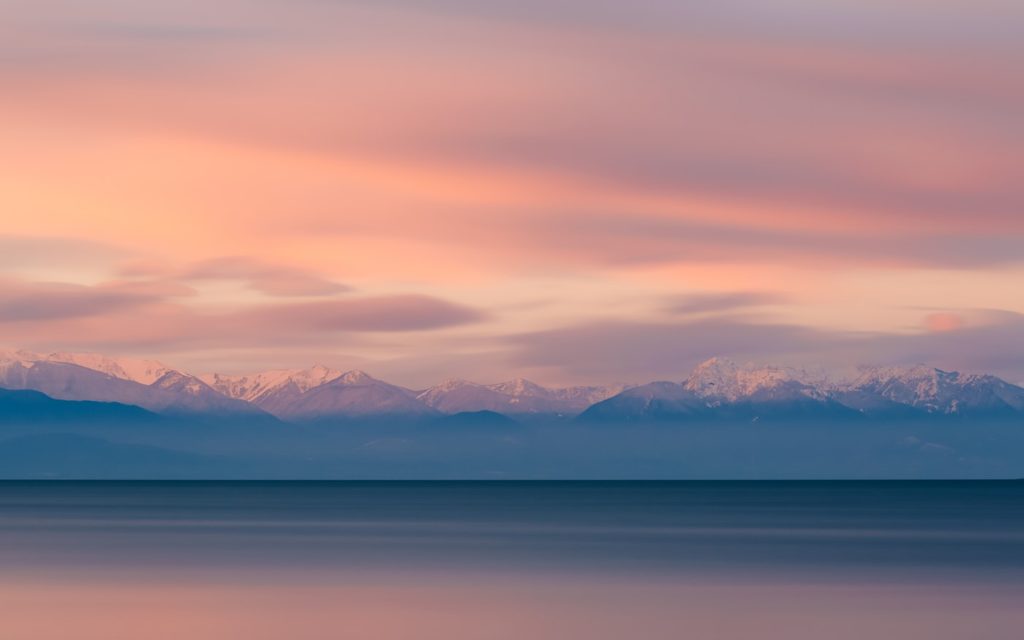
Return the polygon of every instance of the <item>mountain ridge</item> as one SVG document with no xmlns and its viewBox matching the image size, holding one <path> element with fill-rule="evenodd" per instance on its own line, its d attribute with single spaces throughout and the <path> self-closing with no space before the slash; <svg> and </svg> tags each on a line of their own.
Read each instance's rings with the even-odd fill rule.
<svg viewBox="0 0 1024 640">
<path fill-rule="evenodd" d="M 738 364 L 721 356 L 705 360 L 682 380 L 653 382 L 639 385 L 548 387 L 520 377 L 489 385 L 453 378 L 419 391 L 380 380 L 363 371 L 336 369 L 320 364 L 303 369 L 276 369 L 244 375 L 206 374 L 196 375 L 150 360 L 64 352 L 41 354 L 21 350 L 0 352 L 0 388 L 35 390 L 59 400 L 113 402 L 136 406 L 158 413 L 274 417 L 286 421 L 299 421 L 401 416 L 412 418 L 490 412 L 515 417 L 574 418 L 585 421 L 699 420 L 713 417 L 754 421 L 766 418 L 848 419 L 854 417 L 970 416 L 977 415 L 1024 416 L 1024 388 L 988 374 L 951 372 L 923 365 L 867 367 L 851 378 L 833 379 L 822 371 L 772 365 Z"/>
</svg>

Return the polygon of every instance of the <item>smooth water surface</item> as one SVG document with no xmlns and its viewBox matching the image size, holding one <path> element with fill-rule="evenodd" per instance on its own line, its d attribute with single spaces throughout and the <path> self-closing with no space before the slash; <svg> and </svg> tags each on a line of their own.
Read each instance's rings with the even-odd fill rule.
<svg viewBox="0 0 1024 640">
<path fill-rule="evenodd" d="M 410 638 L 1018 638 L 1024 618 L 1024 482 L 970 482 L 60 482 L 0 482 L 0 614 L 6 638 Z"/>
</svg>

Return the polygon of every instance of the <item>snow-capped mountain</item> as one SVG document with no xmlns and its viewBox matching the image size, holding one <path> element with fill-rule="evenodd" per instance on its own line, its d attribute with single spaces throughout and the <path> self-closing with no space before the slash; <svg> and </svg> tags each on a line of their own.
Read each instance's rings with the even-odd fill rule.
<svg viewBox="0 0 1024 640">
<path fill-rule="evenodd" d="M 491 411 L 510 415 L 521 414 L 575 415 L 594 403 L 612 395 L 613 391 L 606 388 L 590 387 L 546 388 L 521 377 L 510 381 L 488 385 L 483 385 L 459 379 L 447 380 L 420 393 L 416 398 L 423 403 L 444 413 Z"/>
<path fill-rule="evenodd" d="M 294 387 L 298 392 L 303 393 L 342 376 L 344 372 L 318 364 L 306 369 L 281 369 L 246 375 L 223 375 L 215 373 L 200 375 L 201 379 L 222 394 L 229 397 L 247 401 L 258 405 L 279 393 L 284 389 Z"/>
<path fill-rule="evenodd" d="M 318 364 L 306 369 L 281 369 L 246 375 L 228 376 L 214 373 L 201 376 L 203 380 L 219 392 L 229 397 L 248 402 L 273 415 L 285 418 L 299 410 L 302 396 L 308 392 L 346 375 L 344 372 Z"/>
<path fill-rule="evenodd" d="M 798 400 L 808 398 L 824 401 L 828 396 L 831 384 L 819 375 L 814 375 L 802 370 L 773 366 L 739 365 L 732 361 L 721 358 L 712 358 L 698 365 L 683 384 L 684 388 L 715 403 L 733 403 L 754 398 L 782 400 L 787 399 Z"/>
<path fill-rule="evenodd" d="M 334 417 L 363 418 L 379 416 L 425 416 L 438 414 L 435 410 L 416 399 L 413 391 L 378 380 L 361 371 L 349 371 L 325 383 L 298 394 L 268 410 L 280 417 L 288 419 L 310 420 Z M 299 387 L 292 381 L 291 386 Z"/>
<path fill-rule="evenodd" d="M 586 410 L 580 417 L 584 419 L 675 419 L 707 415 L 725 419 L 794 418 L 836 419 L 856 416 L 899 417 L 927 414 L 963 415 L 1024 415 L 1024 389 L 993 376 L 950 372 L 923 366 L 866 369 L 855 380 L 836 382 L 817 372 L 774 366 L 740 365 L 721 358 L 713 358 L 698 365 L 690 376 L 679 385 L 670 382 L 654 383 L 627 390 Z"/>
<path fill-rule="evenodd" d="M 925 366 L 908 367 L 887 367 L 866 369 L 854 381 L 839 387 L 840 393 L 850 395 L 857 394 L 861 397 L 876 398 L 900 406 L 911 407 L 928 413 L 949 414 L 992 413 L 1007 413 L 1024 412 L 1024 389 L 991 375 L 965 374 L 945 371 Z"/>
<path fill-rule="evenodd" d="M 87 400 L 127 404 L 162 413 L 279 417 L 289 421 L 318 420 L 329 418 L 420 417 L 486 411 L 514 416 L 579 416 L 584 419 L 635 421 L 709 419 L 756 421 L 762 418 L 819 420 L 940 416 L 1024 417 L 1024 389 L 991 375 L 957 373 L 921 366 L 864 369 L 854 379 L 835 381 L 815 370 L 737 363 L 716 357 L 699 364 L 682 382 L 655 382 L 630 388 L 582 387 L 549 388 L 521 378 L 495 384 L 482 384 L 454 378 L 419 392 L 379 380 L 361 371 L 344 372 L 321 365 L 303 369 L 274 370 L 247 375 L 207 374 L 199 377 L 152 360 L 63 352 L 44 354 L 22 351 L 0 351 L 0 388 L 38 391 L 58 400 Z"/>
<path fill-rule="evenodd" d="M 822 372 L 785 367 L 748 364 L 740 365 L 724 358 L 713 358 L 699 364 L 683 384 L 684 388 L 705 399 L 710 407 L 716 407 L 723 417 L 749 419 L 774 418 L 803 419 L 809 418 L 838 419 L 856 415 L 856 410 L 846 406 L 834 396 L 835 384 Z"/>
<path fill-rule="evenodd" d="M 512 397 L 491 389 L 487 386 L 474 383 L 465 380 L 452 378 L 444 381 L 418 394 L 415 398 L 426 405 L 443 413 L 451 414 L 460 412 L 485 411 L 505 412 L 511 405 Z"/>
<path fill-rule="evenodd" d="M 74 364 L 41 360 L 34 361 L 20 358 L 5 358 L 0 365 L 0 387 L 13 390 L 36 390 L 58 400 L 87 400 L 135 405 L 154 411 L 161 411 L 174 404 L 174 398 L 168 393 L 134 382 L 118 378 Z"/>
<path fill-rule="evenodd" d="M 162 363 L 154 360 L 126 358 L 115 358 L 93 353 L 54 352 L 44 356 L 37 357 L 38 360 L 69 363 L 105 373 L 113 377 L 146 385 L 151 385 L 163 376 L 173 370 Z"/>
<path fill-rule="evenodd" d="M 256 415 L 264 415 L 263 411 L 248 403 L 225 397 L 195 377 L 176 371 L 153 361 L 109 358 L 92 354 L 58 354 L 42 355 L 24 351 L 0 353 L 0 387 L 8 389 L 26 389 L 39 391 L 59 400 L 87 400 L 128 404 L 163 413 L 193 413 Z M 163 373 L 150 381 L 157 372 Z"/>
<path fill-rule="evenodd" d="M 489 385 L 488 388 L 516 399 L 523 401 L 530 399 L 539 399 L 546 400 L 552 404 L 551 409 L 563 413 L 569 413 L 578 412 L 597 402 L 608 398 L 623 390 L 624 386 L 582 386 L 560 387 L 545 387 L 522 378 L 516 378 L 511 381 Z"/>
<path fill-rule="evenodd" d="M 39 354 L 25 350 L 0 350 L 0 370 L 16 365 L 20 365 L 26 367 L 42 359 Z"/>
<path fill-rule="evenodd" d="M 165 374 L 152 383 L 149 387 L 173 394 L 176 400 L 169 410 L 216 414 L 227 413 L 260 415 L 266 413 L 253 404 L 225 396 L 197 377 L 169 369 Z"/>
<path fill-rule="evenodd" d="M 660 381 L 629 388 L 609 398 L 592 405 L 579 415 L 581 421 L 626 422 L 653 420 L 678 420 L 706 416 L 712 411 L 709 401 L 688 389 L 683 384 L 665 381 Z"/>
</svg>

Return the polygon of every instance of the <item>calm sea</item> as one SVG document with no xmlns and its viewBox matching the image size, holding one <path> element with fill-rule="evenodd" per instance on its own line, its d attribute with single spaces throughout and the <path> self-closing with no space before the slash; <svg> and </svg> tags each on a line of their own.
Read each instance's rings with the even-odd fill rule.
<svg viewBox="0 0 1024 640">
<path fill-rule="evenodd" d="M 650 638 L 1021 638 L 1024 627 L 1024 482 L 960 482 L 0 482 L 0 639 L 134 638 L 375 639 Z"/>
</svg>

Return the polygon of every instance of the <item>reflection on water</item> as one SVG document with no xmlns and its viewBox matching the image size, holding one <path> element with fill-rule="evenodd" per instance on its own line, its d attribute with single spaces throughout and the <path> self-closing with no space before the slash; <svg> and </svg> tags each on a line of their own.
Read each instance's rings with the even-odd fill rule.
<svg viewBox="0 0 1024 640">
<path fill-rule="evenodd" d="M 1024 595 L 1024 482 L 975 482 L 512 483 L 9 483 L 0 484 L 0 638 L 23 638 L 467 638 L 1014 638 L 1024 619 L 1017 606 Z"/>
</svg>

